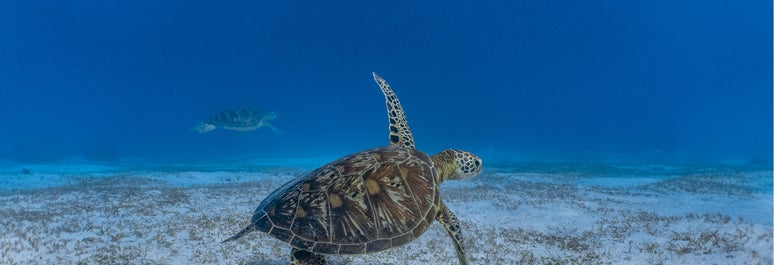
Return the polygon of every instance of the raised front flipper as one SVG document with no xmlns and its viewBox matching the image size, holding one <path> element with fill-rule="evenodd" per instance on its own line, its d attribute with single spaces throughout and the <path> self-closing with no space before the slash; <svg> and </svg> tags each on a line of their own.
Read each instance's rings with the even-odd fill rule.
<svg viewBox="0 0 774 265">
<path fill-rule="evenodd" d="M 375 73 L 373 73 L 374 79 L 380 87 L 385 97 L 389 121 L 389 135 L 390 145 L 395 145 L 410 148 L 414 148 L 414 142 L 412 134 L 409 128 L 405 114 L 396 95 L 385 80 Z"/>
</svg>

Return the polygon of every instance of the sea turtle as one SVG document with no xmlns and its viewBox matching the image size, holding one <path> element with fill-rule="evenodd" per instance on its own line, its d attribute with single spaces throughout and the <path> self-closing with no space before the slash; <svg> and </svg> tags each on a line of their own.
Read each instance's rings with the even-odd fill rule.
<svg viewBox="0 0 774 265">
<path fill-rule="evenodd" d="M 255 210 L 250 225 L 223 242 L 235 240 L 255 230 L 264 232 L 291 245 L 291 264 L 327 264 L 323 254 L 361 254 L 375 252 L 403 245 L 420 237 L 436 219 L 443 225 L 451 238 L 460 264 L 467 264 L 458 219 L 445 205 L 441 199 L 439 185 L 445 180 L 465 179 L 479 174 L 482 167 L 482 160 L 469 152 L 447 149 L 431 157 L 415 148 L 413 138 L 403 111 L 398 99 L 384 79 L 374 73 L 374 78 L 385 96 L 389 122 L 389 145 L 348 155 L 289 181 L 266 197 Z"/>
<path fill-rule="evenodd" d="M 200 123 L 193 129 L 200 133 L 205 133 L 219 128 L 237 131 L 251 131 L 265 126 L 277 134 L 281 133 L 267 121 L 275 119 L 278 115 L 276 111 L 265 112 L 250 108 L 243 107 L 229 109 L 219 112 L 209 117 L 203 122 Z"/>
</svg>

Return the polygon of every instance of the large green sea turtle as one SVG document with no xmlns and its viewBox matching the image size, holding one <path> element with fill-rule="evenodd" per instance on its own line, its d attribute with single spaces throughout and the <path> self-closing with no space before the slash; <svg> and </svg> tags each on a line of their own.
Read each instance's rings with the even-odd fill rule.
<svg viewBox="0 0 774 265">
<path fill-rule="evenodd" d="M 227 109 L 217 113 L 209 117 L 203 122 L 200 123 L 193 129 L 200 133 L 205 133 L 214 130 L 218 128 L 237 131 L 251 131 L 263 127 L 267 127 L 277 134 L 281 133 L 268 121 L 275 119 L 278 115 L 276 111 L 263 112 L 255 109 L 242 107 L 240 108 Z"/>
<path fill-rule="evenodd" d="M 251 220 L 251 224 L 224 242 L 235 240 L 255 230 L 264 232 L 291 245 L 291 264 L 327 264 L 323 254 L 362 254 L 375 252 L 403 245 L 420 237 L 435 220 L 439 221 L 447 231 L 452 241 L 460 264 L 467 264 L 459 221 L 441 199 L 439 184 L 446 180 L 464 179 L 478 175 L 482 168 L 482 160 L 469 152 L 448 149 L 432 156 L 415 149 L 413 137 L 398 99 L 384 79 L 374 73 L 374 78 L 385 96 L 389 122 L 389 145 L 348 155 L 292 180 L 273 192 L 260 203 Z"/>
</svg>

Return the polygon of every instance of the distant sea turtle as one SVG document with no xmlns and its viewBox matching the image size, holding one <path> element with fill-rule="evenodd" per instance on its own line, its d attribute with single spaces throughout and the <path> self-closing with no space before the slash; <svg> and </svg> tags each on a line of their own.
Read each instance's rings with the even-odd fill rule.
<svg viewBox="0 0 774 265">
<path fill-rule="evenodd" d="M 267 127 L 277 134 L 281 133 L 267 121 L 275 119 L 278 115 L 276 111 L 264 112 L 249 108 L 234 108 L 222 111 L 211 116 L 204 121 L 198 124 L 194 129 L 200 133 L 205 133 L 219 128 L 237 131 L 251 131 L 263 127 Z"/>
<path fill-rule="evenodd" d="M 396 96 L 384 79 L 374 73 L 374 78 L 381 88 L 385 96 L 389 122 L 389 146 L 366 150 L 346 156 L 296 178 L 280 187 L 263 200 L 254 212 L 251 224 L 224 242 L 235 240 L 255 230 L 264 232 L 291 245 L 291 264 L 327 264 L 323 254 L 361 254 L 375 252 L 403 245 L 420 237 L 435 219 L 444 226 L 452 240 L 460 263 L 467 264 L 462 243 L 463 239 L 457 218 L 445 205 L 441 199 L 439 185 L 445 180 L 465 179 L 479 174 L 482 167 L 482 160 L 471 153 L 449 149 L 432 156 L 415 149 L 412 135 L 402 108 Z"/>
</svg>

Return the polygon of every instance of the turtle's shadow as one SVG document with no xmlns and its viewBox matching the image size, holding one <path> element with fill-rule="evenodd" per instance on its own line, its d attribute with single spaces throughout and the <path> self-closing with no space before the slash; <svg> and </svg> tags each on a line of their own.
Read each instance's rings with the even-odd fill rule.
<svg viewBox="0 0 774 265">
<path fill-rule="evenodd" d="M 290 260 L 289 256 L 287 259 L 281 259 L 259 260 L 253 260 L 242 264 L 244 265 L 284 265 L 289 264 Z M 335 259 L 327 259 L 327 264 L 331 265 L 335 265 L 344 264 Z"/>
</svg>

